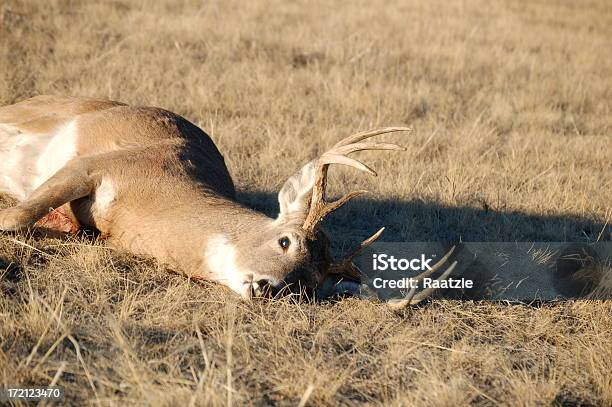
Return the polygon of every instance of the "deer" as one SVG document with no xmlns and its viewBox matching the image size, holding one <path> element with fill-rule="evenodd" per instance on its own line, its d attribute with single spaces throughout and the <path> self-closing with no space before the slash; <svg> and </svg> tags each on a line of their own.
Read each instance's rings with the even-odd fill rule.
<svg viewBox="0 0 612 407">
<path fill-rule="evenodd" d="M 332 259 L 329 238 L 321 227 L 322 220 L 350 200 L 367 191 L 350 192 L 333 202 L 326 199 L 327 176 L 330 165 L 348 166 L 374 176 L 377 172 L 349 155 L 364 150 L 404 151 L 398 144 L 369 141 L 372 137 L 388 133 L 411 130 L 404 127 L 389 127 L 356 133 L 341 140 L 289 177 L 278 192 L 279 212 L 275 219 L 238 203 L 233 179 L 218 148 L 204 131 L 183 117 L 161 108 L 132 106 L 119 102 L 93 98 L 43 95 L 0 108 L 0 190 L 14 197 L 18 204 L 0 211 L 0 230 L 10 233 L 39 227 L 73 234 L 82 229 L 94 229 L 111 246 L 139 255 L 152 257 L 176 271 L 192 279 L 220 283 L 246 299 L 268 295 L 297 284 L 312 290 L 346 280 L 354 293 L 359 291 L 360 271 L 352 260 L 383 234 L 384 226 L 341 259 Z M 391 305 L 398 308 L 419 302 L 431 294 L 431 289 L 417 293 L 411 291 L 406 298 L 394 301 Z M 429 270 L 416 278 L 422 279 L 439 269 L 448 258 L 448 254 Z M 440 278 L 448 277 L 449 269 Z"/>
</svg>

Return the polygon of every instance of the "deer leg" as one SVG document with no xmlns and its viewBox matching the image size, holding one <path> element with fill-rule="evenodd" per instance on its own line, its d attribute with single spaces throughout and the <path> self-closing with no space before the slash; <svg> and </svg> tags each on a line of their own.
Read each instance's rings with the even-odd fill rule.
<svg viewBox="0 0 612 407">
<path fill-rule="evenodd" d="M 82 162 L 75 160 L 60 170 L 40 186 L 24 201 L 13 207 L 0 211 L 0 230 L 9 231 L 15 231 L 29 228 L 46 215 L 51 219 L 68 215 L 57 210 L 65 204 L 69 202 L 89 195 L 92 190 L 93 182 Z M 62 222 L 67 222 L 65 217 Z"/>
</svg>

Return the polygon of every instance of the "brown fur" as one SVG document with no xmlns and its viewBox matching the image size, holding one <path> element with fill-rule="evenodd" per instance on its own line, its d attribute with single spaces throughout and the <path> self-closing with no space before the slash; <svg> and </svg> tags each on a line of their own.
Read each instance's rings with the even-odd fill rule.
<svg viewBox="0 0 612 407">
<path fill-rule="evenodd" d="M 215 276 L 207 268 L 204 254 L 211 235 L 221 234 L 229 239 L 236 249 L 238 262 L 246 265 L 256 275 L 268 275 L 280 281 L 297 268 L 303 268 L 311 262 L 311 252 L 315 250 L 321 253 L 313 257 L 319 261 L 327 262 L 327 247 L 321 248 L 301 227 L 300 221 L 290 214 L 278 225 L 267 217 L 236 203 L 234 185 L 222 156 L 208 135 L 184 118 L 162 109 L 150 107 L 134 107 L 111 101 L 70 97 L 40 96 L 0 109 L 0 120 L 23 132 L 47 134 L 72 120 L 77 120 L 77 157 L 73 159 L 17 206 L 0 212 L 0 229 L 15 230 L 30 227 L 52 208 L 62 207 L 67 215 L 82 225 L 98 229 L 112 244 L 135 253 L 153 256 L 193 277 L 215 280 Z M 109 210 L 101 212 L 95 208 L 96 192 L 104 179 L 111 180 L 115 194 Z M 278 238 L 288 233 L 295 238 L 294 248 L 290 256 L 278 249 Z"/>
</svg>

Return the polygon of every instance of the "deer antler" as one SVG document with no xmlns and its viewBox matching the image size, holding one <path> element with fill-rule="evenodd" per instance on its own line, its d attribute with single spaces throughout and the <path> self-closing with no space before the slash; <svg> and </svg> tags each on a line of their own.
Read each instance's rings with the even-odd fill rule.
<svg viewBox="0 0 612 407">
<path fill-rule="evenodd" d="M 430 269 L 418 275 L 411 280 L 416 283 L 410 290 L 405 298 L 401 299 L 393 299 L 388 302 L 387 305 L 394 309 L 402 309 L 409 305 L 415 305 L 421 302 L 437 289 L 431 286 L 428 288 L 421 291 L 417 294 L 416 292 L 418 285 L 424 278 L 428 277 L 441 268 L 446 262 L 456 247 L 452 246 L 442 259 L 441 259 Z M 441 281 L 447 278 L 452 272 L 457 265 L 457 261 L 454 261 L 436 281 Z"/>
<path fill-rule="evenodd" d="M 353 259 L 357 256 L 378 239 L 385 229 L 383 226 L 381 229 L 365 240 L 357 247 L 348 254 L 342 257 L 342 259 L 334 262 L 330 265 L 328 273 L 331 274 L 341 275 L 350 279 L 360 281 L 362 273 L 357 266 L 353 265 Z"/>
<path fill-rule="evenodd" d="M 312 192 L 309 211 L 302 227 L 305 230 L 312 233 L 323 218 L 340 207 L 351 199 L 366 192 L 362 190 L 350 192 L 334 202 L 326 202 L 325 198 L 326 190 L 328 169 L 330 164 L 337 164 L 350 166 L 370 174 L 376 177 L 376 172 L 361 162 L 352 158 L 348 157 L 348 154 L 359 151 L 368 150 L 387 150 L 404 151 L 405 148 L 395 144 L 370 142 L 361 142 L 364 140 L 377 135 L 399 131 L 410 131 L 410 128 L 402 127 L 388 127 L 354 134 L 348 137 L 335 144 L 332 148 L 321 155 L 317 161 L 317 167 L 315 171 L 315 180 Z"/>
<path fill-rule="evenodd" d="M 416 292 L 419 283 L 440 269 L 447 261 L 456 248 L 453 245 L 450 250 L 432 267 L 428 270 L 412 278 L 414 285 L 403 299 L 393 299 L 388 301 L 387 305 L 394 309 L 402 309 L 409 305 L 416 305 L 425 299 L 437 289 L 432 286 L 417 293 Z M 334 262 L 330 265 L 328 273 L 342 276 L 352 280 L 361 281 L 362 271 L 353 263 L 353 259 L 374 242 L 384 231 L 384 227 L 365 240 L 355 249 L 349 254 L 343 257 L 341 260 Z M 452 273 L 458 262 L 454 261 L 435 281 L 441 281 L 446 279 Z"/>
<path fill-rule="evenodd" d="M 316 163 L 315 178 L 310 203 L 309 211 L 303 224 L 302 228 L 308 232 L 313 233 L 319 224 L 326 216 L 340 207 L 353 198 L 366 192 L 362 190 L 350 192 L 333 202 L 327 202 L 325 198 L 329 165 L 334 164 L 347 165 L 375 176 L 376 172 L 363 163 L 347 156 L 351 153 L 366 150 L 389 150 L 402 151 L 406 149 L 396 144 L 369 142 L 362 142 L 374 136 L 399 131 L 410 131 L 410 128 L 402 127 L 387 127 L 363 132 L 352 135 L 342 140 L 320 156 Z M 340 275 L 360 282 L 362 273 L 357 266 L 353 263 L 353 259 L 380 237 L 385 228 L 383 227 L 363 242 L 351 252 L 340 260 L 332 262 L 327 270 L 328 275 Z M 392 300 L 387 304 L 396 310 L 411 304 L 417 304 L 429 296 L 436 289 L 431 287 L 416 294 L 416 288 L 411 289 L 406 298 Z M 430 269 L 412 279 L 416 282 L 415 286 L 425 278 L 433 274 L 444 265 L 454 250 L 454 245 L 442 259 Z M 454 261 L 436 281 L 441 281 L 448 277 L 458 263 Z"/>
</svg>

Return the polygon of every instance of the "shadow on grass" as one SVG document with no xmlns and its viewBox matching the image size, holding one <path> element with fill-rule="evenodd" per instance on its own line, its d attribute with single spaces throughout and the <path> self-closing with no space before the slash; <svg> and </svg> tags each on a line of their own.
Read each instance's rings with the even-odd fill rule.
<svg viewBox="0 0 612 407">
<path fill-rule="evenodd" d="M 611 241 L 611 227 L 605 223 L 579 216 L 547 215 L 536 215 L 519 212 L 499 211 L 468 206 L 448 207 L 434 202 L 378 200 L 365 198 L 353 201 L 329 217 L 324 226 L 331 238 L 334 254 L 339 255 L 369 236 L 381 226 L 387 228 L 379 240 L 383 242 L 439 242 L 441 256 L 453 245 L 459 242 L 567 242 L 590 243 L 598 241 Z M 481 299 L 493 300 L 490 294 L 498 291 L 497 270 L 490 265 L 481 264 L 464 245 L 459 245 L 449 261 L 459 261 L 454 276 L 464 277 L 474 281 L 477 286 L 471 290 L 455 290 L 441 295 L 448 298 Z M 548 301 L 561 295 L 568 298 L 583 298 L 583 294 L 588 292 L 599 283 L 589 280 L 584 283 L 592 287 L 588 291 L 573 277 L 586 267 L 578 261 L 562 282 L 559 276 L 552 280 L 569 284 L 571 292 L 547 285 L 546 281 L 531 283 L 544 285 L 531 287 L 527 284 L 518 285 L 506 294 L 506 299 L 542 298 Z M 276 194 L 246 191 L 239 193 L 238 198 L 243 204 L 275 217 L 278 207 Z M 532 264 L 527 261 L 522 267 L 504 274 L 503 287 L 509 283 L 517 270 L 527 270 Z M 399 290 L 388 290 L 391 297 L 397 298 Z M 520 281 L 525 276 L 521 273 L 515 280 Z M 594 277 L 599 281 L 602 277 L 598 274 Z M 535 290 L 540 297 L 531 292 Z"/>
<path fill-rule="evenodd" d="M 580 242 L 611 241 L 611 227 L 602 222 L 579 216 L 545 215 L 536 215 L 517 212 L 498 211 L 487 208 L 479 208 L 468 206 L 448 207 L 434 202 L 385 200 L 362 198 L 351 202 L 327 219 L 324 226 L 332 238 L 332 249 L 336 255 L 344 253 L 358 242 L 368 237 L 382 226 L 386 226 L 386 230 L 379 240 L 383 242 L 438 242 L 445 246 L 459 242 L 518 242 L 522 241 L 539 242 Z M 248 206 L 275 218 L 278 210 L 277 197 L 275 193 L 255 191 L 243 191 L 238 194 L 238 200 Z M 0 274 L 7 283 L 15 283 L 21 280 L 21 272 L 7 260 L 0 258 Z M 454 255 L 453 260 L 460 257 L 461 246 Z M 464 262 L 473 266 L 472 262 Z"/>
<path fill-rule="evenodd" d="M 437 203 L 418 200 L 405 201 L 358 198 L 329 216 L 324 226 L 337 241 L 361 240 L 369 236 L 380 227 L 385 226 L 386 230 L 378 241 L 394 241 L 415 242 L 426 241 L 449 242 L 465 241 L 480 242 L 502 242 L 531 241 L 558 242 L 581 242 L 608 241 L 612 240 L 612 228 L 602 222 L 579 216 L 549 215 L 536 215 L 519 212 L 510 212 L 467 206 L 449 207 Z M 278 210 L 277 195 L 272 193 L 243 191 L 238 194 L 238 200 L 250 207 L 275 217 Z"/>
</svg>

